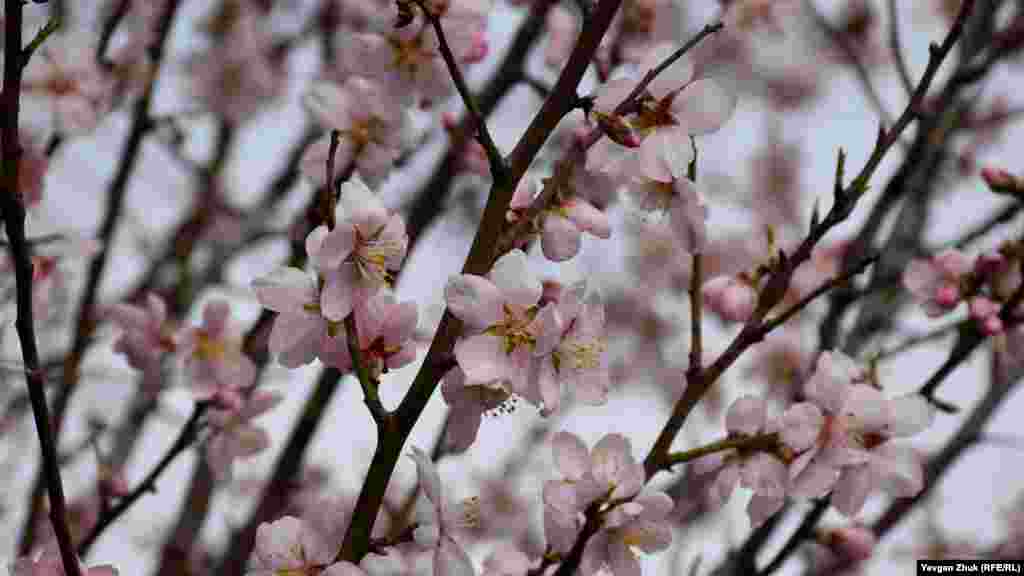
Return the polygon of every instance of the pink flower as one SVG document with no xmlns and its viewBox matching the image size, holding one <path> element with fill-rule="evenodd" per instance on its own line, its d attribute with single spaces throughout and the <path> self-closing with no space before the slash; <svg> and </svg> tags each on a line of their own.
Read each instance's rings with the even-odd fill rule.
<svg viewBox="0 0 1024 576">
<path fill-rule="evenodd" d="M 832 504 L 848 517 L 857 514 L 871 491 L 879 488 L 895 497 L 910 497 L 922 490 L 924 475 L 921 459 L 910 449 L 887 444 L 889 438 L 913 435 L 929 426 L 934 416 L 934 409 L 918 395 L 888 399 L 876 388 L 859 382 L 864 379 L 865 373 L 853 360 L 839 353 L 825 352 L 819 357 L 816 370 L 806 385 L 806 397 L 822 412 L 821 432 L 812 445 L 792 463 L 790 473 L 794 481 L 794 494 L 805 497 L 820 497 L 832 489 Z"/>
<path fill-rule="evenodd" d="M 677 247 L 687 252 L 701 252 L 705 249 L 707 242 L 706 230 L 707 208 L 701 201 L 696 189 L 688 179 L 683 178 L 668 182 L 645 179 L 635 180 L 629 184 L 629 189 L 636 197 L 641 209 L 647 211 L 659 211 L 667 215 L 669 227 L 677 239 Z"/>
<path fill-rule="evenodd" d="M 265 413 L 277 405 L 281 399 L 279 395 L 263 391 L 255 391 L 239 409 L 210 409 L 207 418 L 213 435 L 205 445 L 205 455 L 211 469 L 219 479 L 225 480 L 231 477 L 232 464 L 235 459 L 250 457 L 262 451 L 270 445 L 270 437 L 265 430 L 252 424 L 251 420 Z"/>
<path fill-rule="evenodd" d="M 908 266 L 903 275 L 903 284 L 914 297 L 921 301 L 927 315 L 933 317 L 938 316 L 950 311 L 957 306 L 962 297 L 960 282 L 972 271 L 972 263 L 969 258 L 960 252 L 952 249 L 943 252 L 928 260 L 914 259 Z"/>
<path fill-rule="evenodd" d="M 736 276 L 718 276 L 704 283 L 701 290 L 704 305 L 717 314 L 724 320 L 731 322 L 744 322 L 749 319 L 756 307 L 758 294 L 756 288 L 742 277 Z"/>
<path fill-rule="evenodd" d="M 342 191 L 338 206 L 337 223 L 333 231 L 322 225 L 310 232 L 306 239 L 306 250 L 314 266 L 323 274 L 324 282 L 319 305 L 323 316 L 333 321 L 341 321 L 358 305 L 365 302 L 382 288 L 389 286 L 392 273 L 399 269 L 406 255 L 408 244 L 408 237 L 402 217 L 386 209 L 377 196 L 359 181 L 346 181 L 342 186 Z"/>
<path fill-rule="evenodd" d="M 228 332 L 229 302 L 216 300 L 208 303 L 204 309 L 202 327 L 188 329 L 182 337 L 181 346 L 190 375 L 191 386 L 197 400 L 215 399 L 223 406 L 238 409 L 243 402 L 238 390 L 248 387 L 255 379 L 256 371 L 255 365 L 242 351 L 239 343 L 232 340 Z"/>
<path fill-rule="evenodd" d="M 247 576 L 365 576 L 366 572 L 351 563 L 345 562 L 332 562 L 340 546 L 340 542 L 332 542 L 306 521 L 289 515 L 270 523 L 262 523 L 257 530 L 253 554 L 255 562 L 252 570 L 247 571 Z"/>
<path fill-rule="evenodd" d="M 565 290 L 560 300 L 543 308 L 538 316 L 541 322 L 543 337 L 536 343 L 528 384 L 528 399 L 543 402 L 542 414 L 549 414 L 557 410 L 560 404 L 561 383 L 566 380 L 580 402 L 591 405 L 603 405 L 607 400 L 607 395 L 610 384 L 606 348 L 604 306 L 597 293 L 592 293 L 583 301 L 582 296 L 585 286 L 581 284 L 570 290 Z"/>
<path fill-rule="evenodd" d="M 692 80 L 693 63 L 684 55 L 648 85 L 647 91 L 653 97 L 642 102 L 637 117 L 625 121 L 642 139 L 638 148 L 623 148 L 609 139 L 598 140 L 588 155 L 587 169 L 605 172 L 614 172 L 630 178 L 639 178 L 668 182 L 685 177 L 690 160 L 691 136 L 717 131 L 730 117 L 736 104 L 736 95 L 711 79 Z M 622 78 L 604 84 L 598 91 L 594 106 L 597 115 L 611 115 L 616 107 L 631 93 L 639 80 L 635 78 Z M 661 44 L 651 50 L 639 69 L 644 71 L 654 68 L 676 49 L 670 44 Z"/>
<path fill-rule="evenodd" d="M 388 291 L 380 291 L 368 301 L 357 306 L 354 311 L 356 330 L 358 334 L 361 360 L 372 376 L 376 376 L 390 369 L 396 369 L 406 365 L 415 360 L 416 350 L 412 337 L 416 327 L 418 318 L 416 304 L 412 302 L 396 302 L 394 295 Z M 352 362 L 347 344 L 333 347 L 331 354 L 322 355 L 320 360 L 345 372 L 352 370 Z M 337 339 L 347 338 L 342 333 Z"/>
<path fill-rule="evenodd" d="M 638 548 L 648 554 L 666 550 L 672 543 L 672 531 L 668 517 L 674 506 L 672 499 L 663 492 L 645 490 L 630 501 L 611 509 L 606 516 L 603 529 L 587 542 L 581 564 L 581 573 L 586 574 L 598 574 L 604 566 L 610 567 L 612 575 L 621 576 L 642 574 L 639 561 L 633 549 Z"/>
<path fill-rule="evenodd" d="M 98 66 L 94 58 L 83 58 L 82 54 L 92 54 L 96 51 L 90 40 L 81 35 L 50 37 L 28 63 L 22 83 L 23 92 L 28 96 L 40 95 L 51 99 L 56 131 L 61 133 L 76 134 L 91 131 L 112 107 L 113 81 Z"/>
<path fill-rule="evenodd" d="M 272 326 L 268 347 L 270 353 L 276 355 L 282 365 L 293 368 L 312 362 L 326 351 L 345 344 L 344 338 L 336 344 L 332 337 L 339 329 L 337 324 L 332 324 L 322 313 L 321 295 L 316 277 L 296 268 L 288 267 L 279 267 L 266 276 L 256 279 L 251 284 L 261 306 L 278 313 Z"/>
<path fill-rule="evenodd" d="M 209 110 L 237 125 L 256 114 L 270 101 L 283 92 L 285 76 L 278 63 L 273 56 L 273 38 L 266 31 L 266 23 L 258 10 L 249 2 L 236 3 L 239 13 L 229 20 L 227 30 L 215 31 L 215 39 L 210 50 L 192 60 L 189 65 L 194 89 Z"/>
<path fill-rule="evenodd" d="M 578 437 L 563 430 L 552 438 L 552 447 L 554 462 L 563 479 L 546 481 L 543 490 L 545 534 L 549 545 L 556 551 L 567 552 L 571 547 L 582 524 L 582 513 L 590 504 L 599 499 L 614 500 L 633 497 L 640 491 L 645 482 L 644 467 L 633 458 L 629 439 L 616 433 L 604 436 L 590 453 Z"/>
<path fill-rule="evenodd" d="M 437 40 L 431 27 L 408 26 L 403 28 L 389 30 L 386 35 L 371 33 L 356 33 L 343 36 L 338 46 L 338 62 L 343 72 L 376 80 L 382 85 L 385 93 L 402 95 L 404 104 L 410 105 L 416 102 L 418 96 L 429 102 L 442 100 L 452 93 L 452 84 L 446 66 L 440 57 Z M 457 53 L 465 51 L 465 46 L 452 46 L 453 51 Z"/>
<path fill-rule="evenodd" d="M 124 354 L 130 366 L 144 372 L 159 372 L 161 360 L 165 354 L 173 352 L 177 347 L 173 335 L 173 330 L 167 322 L 167 314 L 165 302 L 154 294 L 147 294 L 145 308 L 127 304 L 116 304 L 107 308 L 106 317 L 122 328 L 124 333 L 114 342 L 113 351 Z"/>
<path fill-rule="evenodd" d="M 541 283 L 527 269 L 526 255 L 520 250 L 513 250 L 497 261 L 487 278 L 465 274 L 452 277 L 445 288 L 445 300 L 450 311 L 464 322 L 469 330 L 478 332 L 456 343 L 455 356 L 470 383 L 508 381 L 512 391 L 525 396 L 528 370 L 534 348 L 544 326 L 537 305 L 542 293 Z"/>
<path fill-rule="evenodd" d="M 471 561 L 465 551 L 451 536 L 452 530 L 462 526 L 472 526 L 479 523 L 479 503 L 473 499 L 466 501 L 461 509 L 452 515 L 448 509 L 442 494 L 441 480 L 436 469 L 426 453 L 416 447 L 412 447 L 411 458 L 416 462 L 419 485 L 431 506 L 417 508 L 418 526 L 413 534 L 417 544 L 434 549 L 434 573 L 455 576 L 473 576 L 475 572 Z"/>
<path fill-rule="evenodd" d="M 341 133 L 334 163 L 335 179 L 348 170 L 350 164 L 354 162 L 362 178 L 370 182 L 377 182 L 389 173 L 400 152 L 406 115 L 400 103 L 374 81 L 352 75 L 342 85 L 326 82 L 316 83 L 304 99 L 304 104 L 320 125 Z M 326 185 L 326 168 L 330 145 L 330 135 L 325 135 L 307 149 L 301 162 L 302 172 L 319 188 Z"/>
<path fill-rule="evenodd" d="M 772 454 L 761 451 L 716 452 L 697 460 L 693 464 L 695 474 L 699 477 L 711 475 L 715 479 L 705 485 L 705 497 L 710 507 L 717 508 L 723 505 L 738 484 L 753 490 L 754 495 L 748 505 L 748 512 L 753 526 L 759 525 L 780 509 L 789 490 L 789 477 L 784 463 Z M 731 436 L 752 436 L 774 432 L 779 424 L 768 420 L 766 406 L 762 399 L 752 396 L 743 396 L 734 401 L 726 413 L 726 428 Z"/>
</svg>

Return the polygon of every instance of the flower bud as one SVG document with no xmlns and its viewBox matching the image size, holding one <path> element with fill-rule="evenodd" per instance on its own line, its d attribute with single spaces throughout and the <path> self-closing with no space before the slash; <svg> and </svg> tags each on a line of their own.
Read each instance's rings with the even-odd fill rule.
<svg viewBox="0 0 1024 576">
<path fill-rule="evenodd" d="M 870 528 L 858 524 L 844 527 L 818 532 L 817 541 L 841 557 L 856 562 L 862 561 L 871 557 L 877 542 L 877 537 Z"/>
</svg>

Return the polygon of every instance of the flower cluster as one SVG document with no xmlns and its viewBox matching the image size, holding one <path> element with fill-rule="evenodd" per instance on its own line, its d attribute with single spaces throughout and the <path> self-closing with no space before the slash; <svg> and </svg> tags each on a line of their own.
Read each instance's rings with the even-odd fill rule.
<svg viewBox="0 0 1024 576">
<path fill-rule="evenodd" d="M 1008 243 L 996 251 L 982 253 L 973 260 L 962 252 L 952 249 L 944 251 L 928 259 L 918 259 L 911 262 L 903 276 L 903 284 L 915 299 L 920 301 L 926 314 L 931 317 L 941 316 L 956 309 L 961 302 L 967 302 L 969 315 L 983 333 L 990 335 L 1001 334 L 1006 328 L 1000 315 L 1002 306 L 1010 300 L 1021 284 L 1021 256 L 1018 244 Z"/>
<path fill-rule="evenodd" d="M 926 428 L 933 418 L 933 410 L 924 399 L 916 395 L 889 399 L 867 382 L 867 374 L 853 360 L 839 353 L 825 352 L 818 359 L 815 370 L 805 385 L 805 401 L 792 405 L 777 419 L 768 418 L 765 401 L 751 396 L 740 397 L 730 407 L 726 416 L 726 427 L 730 438 L 751 440 L 737 443 L 737 447 L 701 458 L 694 463 L 694 470 L 709 505 L 720 506 L 729 496 L 738 482 L 755 493 L 747 509 L 753 525 L 758 525 L 779 510 L 787 497 L 819 498 L 831 492 L 833 505 L 846 516 L 856 516 L 870 492 L 879 489 L 895 497 L 913 497 L 923 488 L 922 460 L 912 449 L 888 443 L 891 438 L 910 436 Z"/>
<path fill-rule="evenodd" d="M 563 479 L 546 481 L 543 490 L 545 535 L 552 550 L 563 554 L 570 550 L 583 526 L 586 511 L 596 505 L 603 518 L 602 527 L 587 543 L 581 563 L 581 573 L 590 576 L 606 569 L 615 574 L 640 574 L 639 561 L 632 549 L 636 547 L 649 554 L 663 550 L 671 545 L 672 533 L 666 519 L 675 504 L 664 492 L 645 488 L 644 467 L 633 458 L 629 439 L 617 434 L 606 435 L 589 452 L 578 436 L 562 431 L 552 438 L 553 459 Z"/>
<path fill-rule="evenodd" d="M 402 366 L 414 360 L 415 352 L 410 342 L 417 323 L 417 312 L 414 302 L 398 303 L 388 291 L 393 273 L 398 270 L 406 254 L 408 239 L 402 218 L 386 209 L 375 195 L 364 185 L 356 180 L 343 183 L 334 229 L 321 225 L 309 233 L 306 239 L 306 250 L 313 268 L 311 272 L 292 267 L 280 267 L 251 284 L 261 304 L 278 314 L 270 333 L 269 349 L 283 365 L 294 368 L 317 359 L 344 372 L 353 369 L 344 322 L 353 313 L 360 346 L 368 366 L 374 374 Z"/>
<path fill-rule="evenodd" d="M 513 250 L 499 259 L 487 277 L 464 274 L 450 278 L 445 290 L 445 299 L 450 311 L 464 322 L 469 334 L 455 344 L 455 357 L 464 376 L 461 386 L 453 382 L 448 395 L 461 398 L 457 402 L 463 410 L 471 410 L 470 414 L 489 409 L 500 395 L 482 393 L 476 403 L 465 393 L 458 393 L 455 389 L 482 385 L 512 393 L 542 407 L 544 414 L 557 410 L 561 399 L 561 384 L 569 381 L 579 399 L 590 404 L 602 404 L 606 399 L 608 383 L 603 304 L 595 293 L 585 297 L 585 285 L 581 284 L 565 289 L 553 290 L 545 299 L 543 285 L 528 269 L 527 256 L 520 250 Z M 479 408 L 468 408 L 475 403 Z"/>
</svg>

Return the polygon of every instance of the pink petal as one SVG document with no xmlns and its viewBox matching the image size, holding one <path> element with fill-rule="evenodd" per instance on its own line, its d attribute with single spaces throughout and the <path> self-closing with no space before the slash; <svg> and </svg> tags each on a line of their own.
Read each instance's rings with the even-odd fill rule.
<svg viewBox="0 0 1024 576">
<path fill-rule="evenodd" d="M 463 274 L 450 278 L 445 289 L 445 301 L 452 313 L 472 328 L 481 329 L 497 324 L 505 317 L 502 307 L 504 300 L 501 291 L 490 281 L 480 276 Z"/>
<path fill-rule="evenodd" d="M 672 111 L 680 124 L 689 134 L 698 135 L 705 134 L 716 131 L 730 119 L 737 103 L 737 96 L 735 91 L 726 88 L 716 81 L 709 79 L 701 79 L 690 84 L 677 95 L 672 104 Z"/>
<path fill-rule="evenodd" d="M 732 403 L 727 412 L 725 421 L 727 432 L 748 435 L 755 435 L 764 428 L 766 420 L 766 406 L 764 400 L 754 396 L 747 395 L 739 398 Z"/>
<path fill-rule="evenodd" d="M 511 378 L 516 369 L 505 350 L 503 339 L 485 334 L 479 334 L 457 342 L 455 348 L 455 354 L 459 365 L 465 373 L 468 381 L 473 383 L 486 382 Z"/>
<path fill-rule="evenodd" d="M 506 301 L 522 308 L 526 308 L 535 305 L 539 300 L 543 290 L 542 284 L 529 269 L 526 255 L 522 250 L 514 249 L 497 260 L 487 277 L 498 287 Z"/>
<path fill-rule="evenodd" d="M 318 295 L 317 283 L 315 278 L 301 270 L 290 267 L 279 267 L 266 276 L 257 279 L 252 282 L 252 287 L 260 303 L 266 308 L 281 313 L 299 314 L 304 312 L 304 305 L 317 301 Z"/>
<path fill-rule="evenodd" d="M 562 262 L 573 258 L 579 251 L 581 242 L 580 231 L 572 221 L 553 213 L 548 213 L 544 219 L 542 241 L 542 248 L 544 256 L 553 262 Z"/>
<path fill-rule="evenodd" d="M 552 452 L 555 464 L 563 477 L 573 481 L 577 481 L 583 478 L 590 470 L 591 462 L 589 452 L 581 440 L 574 434 L 563 431 L 554 435 L 551 440 Z"/>
<path fill-rule="evenodd" d="M 608 239 L 611 235 L 610 223 L 607 215 L 603 211 L 599 210 L 587 201 L 578 198 L 569 201 L 563 206 L 567 212 L 567 217 L 581 230 L 603 239 Z"/>
<path fill-rule="evenodd" d="M 782 415 L 781 422 L 782 428 L 780 433 L 782 442 L 797 452 L 802 452 L 811 447 L 819 436 L 824 422 L 824 417 L 820 409 L 814 404 L 807 402 L 803 402 L 792 406 Z"/>
<path fill-rule="evenodd" d="M 846 469 L 836 483 L 832 495 L 831 502 L 840 512 L 849 517 L 855 516 L 861 510 L 872 487 L 872 475 L 868 466 L 864 465 Z"/>
</svg>

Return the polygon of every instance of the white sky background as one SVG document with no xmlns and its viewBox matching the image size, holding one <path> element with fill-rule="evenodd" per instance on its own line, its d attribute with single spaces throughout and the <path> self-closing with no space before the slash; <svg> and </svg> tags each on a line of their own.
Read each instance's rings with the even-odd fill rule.
<svg viewBox="0 0 1024 576">
<path fill-rule="evenodd" d="M 827 207 L 837 147 L 848 150 L 848 173 L 855 173 L 872 147 L 877 121 L 852 74 L 844 71 L 827 83 L 825 93 L 813 111 L 782 122 L 783 141 L 805 140 L 804 183 L 822 194 L 823 209 Z M 104 122 L 94 136 L 68 144 L 52 167 L 43 210 L 35 216 L 33 232 L 42 233 L 68 221 L 86 232 L 100 220 L 102 195 L 128 126 L 124 112 Z M 939 515 L 950 534 L 992 540 L 999 534 L 998 510 L 1011 500 L 1024 463 L 1020 450 L 981 446 L 964 456 L 932 498 L 942 501 Z M 144 497 L 97 543 L 91 558 L 116 564 L 124 575 L 143 575 L 153 568 L 154 553 L 174 521 L 191 474 L 194 451 L 183 455 L 158 481 L 159 494 Z M 170 221 L 188 205 L 190 184 L 156 146 L 147 145 L 138 175 L 129 191 L 128 212 L 137 223 L 123 227 L 104 286 L 109 292 L 130 282 L 126 271 L 145 264 L 137 250 L 137 237 Z M 374 448 L 374 429 L 356 385 L 343 384 L 308 453 L 307 463 L 330 465 L 338 471 L 335 484 L 356 489 Z M 445 279 L 460 268 L 471 238 L 453 216 L 431 230 L 407 262 L 408 273 L 398 292 L 425 307 L 439 301 Z M 286 111 L 268 113 L 244 135 L 244 158 L 232 157 L 230 185 L 240 199 L 253 198 L 277 167 L 281 133 L 295 135 L 295 122 L 302 114 L 297 101 L 305 82 L 297 80 Z M 657 416 L 649 397 L 640 392 L 613 397 L 605 407 L 574 411 L 561 427 L 580 434 L 590 446 L 606 432 L 621 432 L 631 437 L 636 457 L 645 455 L 666 417 L 666 407 Z M 731 122 L 720 132 L 700 139 L 701 173 L 727 172 L 744 183 L 746 164 L 741 162 L 764 140 L 763 128 L 771 122 L 760 103 L 743 98 Z M 37 461 L 34 427 L 27 418 L 17 430 L 23 441 L 0 443 L 0 472 L 6 504 L 14 511 L 0 529 L 0 554 L 12 552 Z M 275 448 L 235 468 L 237 477 L 265 477 L 310 390 L 316 367 L 294 372 L 272 367 L 266 385 L 284 394 L 285 402 L 260 421 L 273 432 Z M 467 456 L 445 460 L 440 472 L 446 483 L 457 485 L 459 497 L 470 493 L 464 482 L 472 468 L 490 470 L 507 452 L 508 439 L 525 433 L 536 415 L 528 409 L 509 418 L 484 420 L 479 439 Z M 62 444 L 69 447 L 84 430 L 84 414 L 91 410 L 111 414 L 132 394 L 132 376 L 119 360 L 110 360 L 109 342 L 95 345 L 87 366 L 113 365 L 119 377 L 90 381 L 78 391 Z M 970 221 L 981 220 L 996 203 L 978 180 L 970 180 L 933 210 L 933 235 L 936 242 L 952 237 Z M 165 396 L 166 422 L 152 422 L 127 473 L 132 483 L 145 474 L 170 444 L 192 406 L 186 391 L 178 389 Z M 581 255 L 568 265 L 546 267 L 570 275 L 622 280 L 620 259 L 626 252 L 618 236 L 606 242 L 586 237 Z M 705 555 L 704 569 L 714 566 L 725 545 L 742 541 L 748 526 L 742 511 L 746 497 L 737 493 L 729 504 L 737 514 L 717 525 L 714 540 L 686 539 L 682 553 L 684 567 L 697 554 Z M 941 39 L 943 28 L 924 29 L 930 2 L 901 2 L 904 45 L 915 79 L 925 67 L 928 41 Z M 285 251 L 280 245 L 265 250 L 232 270 L 233 295 L 247 323 L 259 313 L 247 287 L 249 281 L 273 268 Z M 907 391 L 922 382 L 941 359 L 944 349 L 923 352 L 883 366 L 883 383 L 895 391 Z M 507 151 L 526 125 L 519 120 L 536 107 L 537 100 L 527 89 L 517 89 L 503 104 L 491 125 L 499 145 Z M 941 389 L 941 396 L 969 410 L 980 394 L 985 372 L 984 354 L 977 354 L 971 364 L 955 372 Z M 228 526 L 245 520 L 248 509 L 223 491 L 218 494 L 203 537 L 222 543 Z M 525 11 L 498 4 L 490 22 L 492 49 L 504 45 Z M 441 420 L 443 403 L 437 394 L 409 443 L 429 448 Z M 991 423 L 990 432 L 1024 436 L 1024 429 L 1013 417 L 1024 407 L 1018 392 Z M 178 22 L 169 61 L 177 64 L 191 48 L 188 21 L 200 14 L 195 2 L 186 2 L 186 21 Z M 87 456 L 65 472 L 66 491 L 73 496 L 93 482 L 94 460 Z M 924 448 L 936 448 L 956 428 L 960 418 L 940 415 L 934 427 L 913 442 Z M 387 375 L 381 390 L 386 403 L 396 403 L 418 366 Z M 891 71 L 878 82 L 891 111 L 900 112 L 903 93 Z M 1020 156 L 1008 145 L 981 158 L 1021 172 Z M 712 439 L 722 433 L 721 423 L 700 427 L 695 419 L 682 434 L 691 441 Z M 177 110 L 174 94 L 182 84 L 167 81 L 157 112 Z M 549 451 L 541 450 L 533 469 L 539 482 L 551 476 Z M 871 183 L 879 191 L 896 164 L 895 150 Z M 411 177 L 428 173 L 439 150 L 436 137 L 433 157 L 410 166 Z M 19 358 L 11 324 L 5 332 L 5 357 Z M 410 482 L 415 476 L 413 463 L 403 458 L 395 478 Z M 645 564 L 645 575 L 659 574 L 659 563 L 671 557 L 668 551 Z M 713 226 L 729 226 L 732 213 L 712 210 Z M 393 185 L 380 190 L 391 207 L 402 204 Z M 819 59 L 807 48 L 790 52 L 787 58 Z M 203 154 L 203 124 L 197 121 L 196 156 Z M 907 522 L 887 542 L 907 542 Z M 710 18 L 712 1 L 689 3 Z M 1006 142 L 1020 141 L 1022 130 L 1016 126 L 1006 133 Z M 989 95 L 1007 86 L 1005 74 L 989 88 Z M 289 203 L 294 209 L 305 202 L 306 188 Z M 487 76 L 484 69 L 474 69 L 470 77 L 479 83 Z M 622 212 L 616 208 L 616 232 L 622 229 Z M 490 548 L 477 548 L 473 553 L 478 562 Z M 56 343 L 42 342 L 43 351 L 57 349 Z M 860 204 L 856 215 L 866 214 L 867 203 Z M 678 316 L 685 320 L 686 308 L 678 306 Z M 533 518 L 541 518 L 539 498 Z M 835 9 L 838 1 L 818 3 Z M 308 65 L 295 75 L 310 74 Z M 0 396 L 11 393 L 0 384 Z"/>
</svg>

